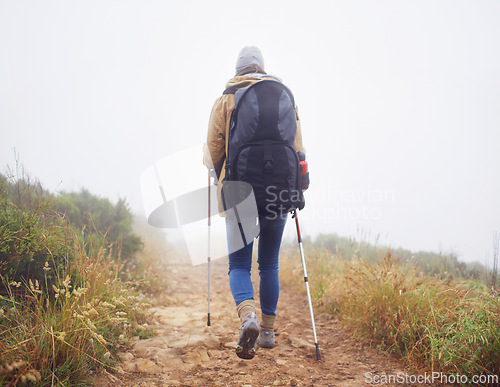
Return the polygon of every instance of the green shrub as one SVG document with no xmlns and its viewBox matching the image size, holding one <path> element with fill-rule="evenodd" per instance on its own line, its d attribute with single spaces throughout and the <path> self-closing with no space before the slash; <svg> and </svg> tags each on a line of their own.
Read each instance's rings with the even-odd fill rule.
<svg viewBox="0 0 500 387">
<path fill-rule="evenodd" d="M 136 283 L 121 280 L 122 266 L 118 251 L 113 253 L 107 241 L 110 237 L 98 233 L 94 226 L 85 228 L 84 232 L 76 228 L 54 209 L 49 196 L 42 190 L 35 189 L 23 179 L 12 182 L 0 177 L 0 385 L 16 385 L 31 382 L 40 385 L 87 385 L 91 371 L 101 367 L 112 368 L 116 361 L 116 352 L 129 346 L 129 338 L 141 331 L 142 336 L 151 335 L 151 331 L 143 327 L 149 317 L 146 311 L 147 305 L 136 289 Z M 104 208 L 114 207 L 111 213 L 121 224 L 116 230 L 126 230 L 128 210 L 123 202 L 116 207 L 105 203 Z M 112 231 L 113 222 L 105 226 Z"/>
<path fill-rule="evenodd" d="M 120 199 L 114 206 L 108 199 L 91 194 L 88 190 L 83 189 L 77 193 L 62 193 L 54 199 L 54 207 L 60 212 L 72 223 L 75 228 L 87 230 L 91 229 L 95 239 L 97 235 L 102 235 L 111 244 L 115 245 L 114 252 L 115 256 L 119 251 L 122 258 L 129 261 L 142 247 L 142 242 L 139 236 L 133 231 L 132 226 L 133 216 L 124 199 Z M 95 245 L 101 241 L 94 240 Z"/>
<path fill-rule="evenodd" d="M 424 273 L 433 276 L 442 276 L 442 278 L 448 277 L 479 280 L 483 278 L 485 272 L 483 266 L 477 262 L 471 263 L 460 262 L 455 254 L 450 254 L 445 255 L 440 253 L 421 251 L 413 252 L 409 250 L 401 248 L 391 249 L 392 254 L 400 259 L 403 264 L 412 267 L 416 267 Z M 379 256 L 383 256 L 389 248 L 388 246 L 381 246 L 377 244 L 377 240 L 373 243 L 369 243 L 363 240 L 357 240 L 353 238 L 342 237 L 336 234 L 320 234 L 313 240 L 315 241 L 305 245 L 327 250 L 348 260 L 362 257 L 364 261 L 376 262 Z"/>
<path fill-rule="evenodd" d="M 14 281 L 18 282 L 45 278 L 50 282 L 54 281 L 61 272 L 68 269 L 72 256 L 64 228 L 64 222 L 52 211 L 50 203 L 42 202 L 36 210 L 20 209 L 8 201 L 5 194 L 0 193 L 0 276 L 8 282 Z M 48 273 L 43 269 L 49 264 L 58 269 Z M 0 282 L 0 291 L 3 287 L 5 293 L 5 286 Z"/>
</svg>

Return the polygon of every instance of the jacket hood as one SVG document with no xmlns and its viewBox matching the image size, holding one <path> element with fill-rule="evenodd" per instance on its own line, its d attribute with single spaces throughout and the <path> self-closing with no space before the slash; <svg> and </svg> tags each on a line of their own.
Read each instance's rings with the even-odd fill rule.
<svg viewBox="0 0 500 387">
<path fill-rule="evenodd" d="M 259 48 L 254 46 L 245 46 L 240 52 L 236 64 L 236 73 L 241 75 L 241 71 L 250 66 L 256 66 L 264 70 L 264 60 L 261 52 Z"/>
<path fill-rule="evenodd" d="M 274 80 L 281 81 L 281 80 L 271 75 L 263 74 L 259 74 L 248 74 L 239 76 L 235 76 L 226 83 L 226 89 L 235 88 L 233 89 L 238 89 L 247 87 L 261 80 L 266 79 L 270 79 Z"/>
</svg>

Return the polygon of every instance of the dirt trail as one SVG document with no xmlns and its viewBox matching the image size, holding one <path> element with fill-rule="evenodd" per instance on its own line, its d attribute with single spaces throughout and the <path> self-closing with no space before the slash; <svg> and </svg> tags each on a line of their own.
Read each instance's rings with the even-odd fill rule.
<svg viewBox="0 0 500 387">
<path fill-rule="evenodd" d="M 211 327 L 207 327 L 206 266 L 192 267 L 189 262 L 173 264 L 170 278 L 171 290 L 165 306 L 155 307 L 155 327 L 157 334 L 153 339 L 136 340 L 134 350 L 121 354 L 123 361 L 121 368 L 126 372 L 103 375 L 95 385 L 138 386 L 268 386 L 282 385 L 303 386 L 356 386 L 365 385 L 366 374 L 377 375 L 395 375 L 399 372 L 405 372 L 401 364 L 395 360 L 355 341 L 341 329 L 337 321 L 326 315 L 316 313 L 316 324 L 322 360 L 316 361 L 314 344 L 306 296 L 295 294 L 291 288 L 282 287 L 279 300 L 276 339 L 277 346 L 272 349 L 259 349 L 255 358 L 251 360 L 242 360 L 237 357 L 234 350 L 238 337 L 239 325 L 229 287 L 227 275 L 227 260 L 221 259 L 212 263 Z M 259 277 L 253 272 L 254 281 Z"/>
</svg>

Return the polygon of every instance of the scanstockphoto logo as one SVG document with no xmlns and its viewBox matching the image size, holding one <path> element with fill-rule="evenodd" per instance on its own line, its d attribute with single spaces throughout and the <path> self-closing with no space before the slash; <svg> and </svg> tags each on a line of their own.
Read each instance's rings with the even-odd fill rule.
<svg viewBox="0 0 500 387">
<path fill-rule="evenodd" d="M 325 189 L 313 189 L 309 192 L 308 201 L 320 204 L 312 207 L 308 217 L 318 220 L 326 222 L 334 220 L 349 220 L 353 221 L 368 220 L 380 220 L 384 214 L 384 208 L 390 203 L 394 203 L 396 199 L 396 195 L 394 190 L 371 189 L 348 189 L 342 190 L 328 185 Z"/>
<path fill-rule="evenodd" d="M 423 373 L 425 374 L 414 375 L 402 372 L 395 374 L 380 374 L 369 372 L 364 374 L 366 384 L 381 385 L 394 384 L 409 385 L 407 384 L 450 385 L 465 385 L 469 384 L 476 385 L 498 385 L 500 380 L 498 375 L 488 374 L 490 375 L 477 375 L 447 374 L 441 372 Z"/>
<path fill-rule="evenodd" d="M 266 218 L 270 220 L 276 219 L 291 210 L 291 208 L 295 208 L 296 205 L 302 201 L 303 195 L 301 191 L 297 190 L 288 190 L 290 189 L 283 190 L 279 190 L 277 186 L 273 185 L 268 185 L 265 189 L 266 196 L 265 201 Z M 286 202 L 289 205 L 285 205 Z"/>
<path fill-rule="evenodd" d="M 140 180 L 144 210 L 150 225 L 164 229 L 180 229 L 193 265 L 198 265 L 214 259 L 225 257 L 230 253 L 240 249 L 252 241 L 259 234 L 258 211 L 254 193 L 251 186 L 246 182 L 231 181 L 230 186 L 226 188 L 224 217 L 220 216 L 221 207 L 219 204 L 220 194 L 217 189 L 216 179 L 209 176 L 208 170 L 214 167 L 210 165 L 206 167 L 202 162 L 204 153 L 202 145 L 182 150 L 158 160 L 143 171 Z M 306 194 L 308 203 L 307 216 L 313 219 L 328 222 L 339 219 L 362 220 L 379 220 L 383 214 L 383 204 L 395 201 L 395 192 L 390 190 L 341 190 L 328 187 L 321 190 L 316 189 L 308 190 Z M 267 209 L 271 218 L 273 213 L 278 217 L 286 207 L 280 207 L 280 203 L 297 202 L 301 193 L 280 190 L 274 186 L 269 186 L 267 190 L 268 200 Z M 205 162 L 210 163 L 205 156 Z"/>
<path fill-rule="evenodd" d="M 208 262 L 208 256 L 212 260 L 224 257 L 229 253 L 239 250 L 251 241 L 259 232 L 256 201 L 252 190 L 246 182 L 234 182 L 233 189 L 240 194 L 227 208 L 224 217 L 219 216 L 219 207 L 216 180 L 209 173 L 211 165 L 207 167 L 202 163 L 204 151 L 200 146 L 186 149 L 169 155 L 157 161 L 144 170 L 140 177 L 141 190 L 144 208 L 149 224 L 155 227 L 165 229 L 180 229 L 187 246 L 189 255 L 193 266 Z M 226 231 L 226 221 L 232 224 L 240 224 L 238 232 L 232 233 L 228 244 L 228 239 Z"/>
</svg>

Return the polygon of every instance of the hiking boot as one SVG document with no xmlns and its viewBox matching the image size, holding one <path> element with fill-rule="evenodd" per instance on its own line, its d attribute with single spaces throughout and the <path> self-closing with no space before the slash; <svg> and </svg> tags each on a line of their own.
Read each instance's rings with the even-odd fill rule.
<svg viewBox="0 0 500 387">
<path fill-rule="evenodd" d="M 260 347 L 267 348 L 273 348 L 275 344 L 275 338 L 274 331 L 270 330 L 262 330 L 258 338 L 258 343 Z"/>
<path fill-rule="evenodd" d="M 259 323 L 256 316 L 253 312 L 247 316 L 243 322 L 241 327 L 239 339 L 236 348 L 236 352 L 237 356 L 243 359 L 251 359 L 255 356 L 256 352 L 256 343 L 260 333 Z"/>
</svg>

